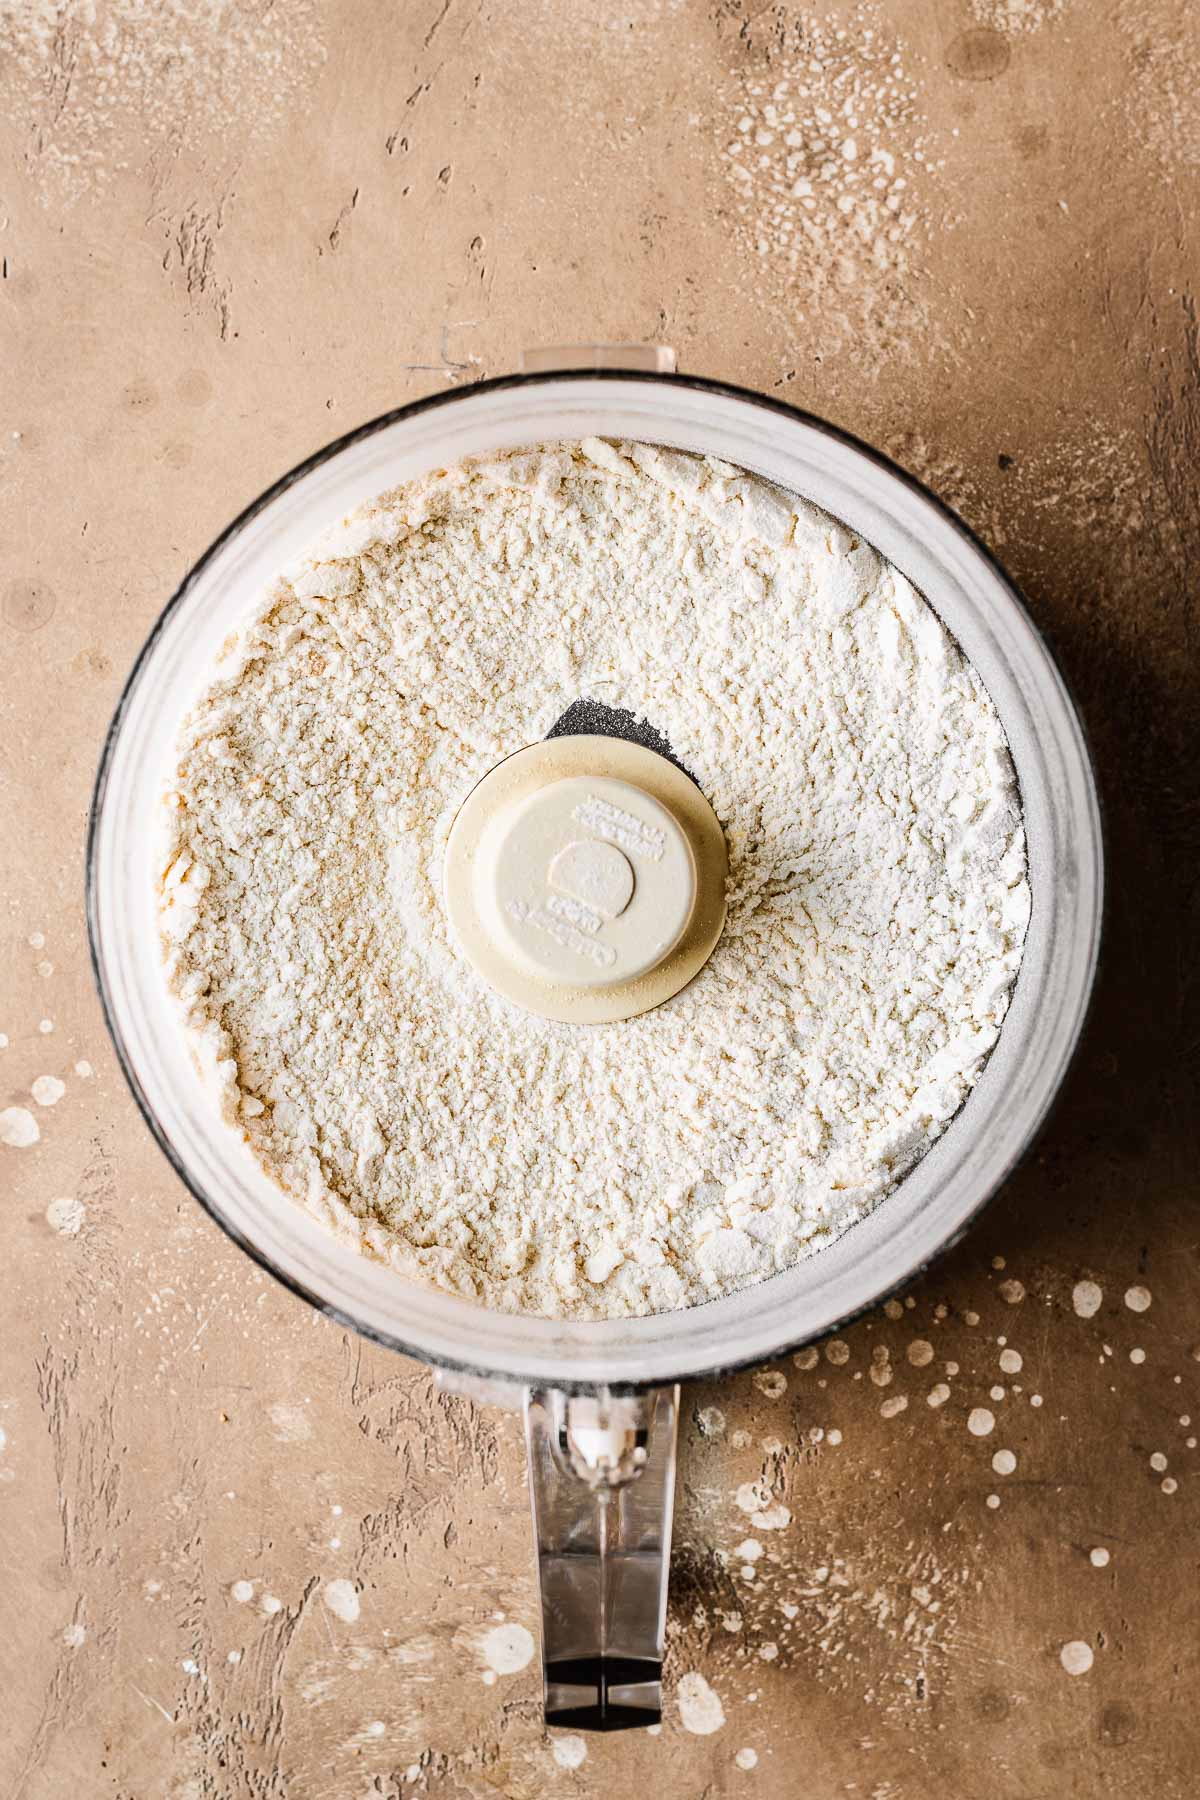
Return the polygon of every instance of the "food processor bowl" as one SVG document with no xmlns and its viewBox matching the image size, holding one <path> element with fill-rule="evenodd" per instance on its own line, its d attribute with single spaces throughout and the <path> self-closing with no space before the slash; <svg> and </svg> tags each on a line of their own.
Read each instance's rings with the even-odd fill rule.
<svg viewBox="0 0 1200 1800">
<path fill-rule="evenodd" d="M 94 798 L 88 853 L 88 920 L 96 977 L 121 1064 L 153 1134 L 191 1193 L 246 1252 L 312 1305 L 379 1342 L 435 1365 L 443 1382 L 525 1406 L 543 1592 L 548 1717 L 599 1727 L 651 1721 L 657 1716 L 678 1381 L 764 1360 L 825 1332 L 890 1293 L 955 1240 L 1020 1158 L 1047 1114 L 1080 1034 L 1096 965 L 1102 906 L 1102 839 L 1095 783 L 1080 723 L 1055 663 L 1009 579 L 967 528 L 936 498 L 877 452 L 814 416 L 722 382 L 661 372 L 661 355 L 634 369 L 595 367 L 526 372 L 423 399 L 379 418 L 320 450 L 254 501 L 201 558 L 161 613 L 126 684 L 103 751 Z M 373 495 L 471 456 L 589 435 L 638 440 L 722 458 L 817 504 L 867 540 L 920 590 L 980 676 L 1006 729 L 1023 802 L 1033 906 L 1019 975 L 998 1044 L 960 1113 L 893 1194 L 829 1246 L 760 1284 L 677 1313 L 584 1322 L 496 1312 L 409 1281 L 338 1240 L 269 1179 L 238 1135 L 217 1123 L 162 974 L 154 871 L 155 823 L 181 720 L 207 683 L 219 647 L 281 570 Z"/>
</svg>

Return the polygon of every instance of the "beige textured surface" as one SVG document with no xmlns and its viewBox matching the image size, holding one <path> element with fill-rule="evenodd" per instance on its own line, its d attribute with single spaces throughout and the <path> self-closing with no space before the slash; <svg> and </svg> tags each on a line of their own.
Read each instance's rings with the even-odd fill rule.
<svg viewBox="0 0 1200 1800">
<path fill-rule="evenodd" d="M 930 1800 L 1194 1794 L 1199 1778 L 1196 1542 L 1200 1421 L 1195 1044 L 1197 450 L 1195 10 L 1180 0 L 910 0 L 839 14 L 723 0 L 258 3 L 0 2 L 0 488 L 5 556 L 0 582 L 0 1107 L 27 1105 L 42 1129 L 33 1148 L 0 1147 L 7 1258 L 0 1391 L 2 1792 L 30 1800 L 86 1796 L 327 1800 L 625 1792 Z M 123 675 L 163 599 L 215 532 L 273 476 L 333 433 L 409 396 L 512 366 L 522 345 L 563 339 L 666 338 L 687 366 L 790 397 L 892 448 L 1001 549 L 1059 647 L 1093 730 L 1109 808 L 1113 873 L 1106 975 L 1086 1046 L 1052 1129 L 967 1242 L 912 1289 L 908 1310 L 859 1322 L 821 1357 L 686 1395 L 669 1680 L 700 1671 L 721 1699 L 725 1723 L 708 1737 L 689 1732 L 672 1697 L 661 1736 L 594 1740 L 572 1774 L 540 1725 L 534 1664 L 485 1684 L 483 1639 L 498 1619 L 535 1625 L 521 1451 L 514 1419 L 434 1396 L 425 1372 L 352 1340 L 263 1279 L 199 1214 L 148 1140 L 109 1053 L 87 970 L 81 903 L 83 830 L 96 751 Z M 737 1490 L 758 1478 L 793 1515 L 780 1528 L 753 1527 Z M 352 1623 L 323 1597 L 335 1578 L 360 1591 Z M 75 1236 L 47 1223 L 50 1202 L 84 1207 Z M 1071 1300 L 1084 1278 L 1104 1291 L 1090 1319 Z M 1091 1671 L 1069 1675 L 1059 1652 L 1086 1642 Z M 28 1092 L 46 1074 L 67 1088 L 49 1108 Z"/>
</svg>

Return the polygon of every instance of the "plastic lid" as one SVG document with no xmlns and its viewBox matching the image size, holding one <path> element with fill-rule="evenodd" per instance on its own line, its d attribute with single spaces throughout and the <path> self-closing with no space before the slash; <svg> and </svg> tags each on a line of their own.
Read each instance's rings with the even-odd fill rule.
<svg viewBox="0 0 1200 1800">
<path fill-rule="evenodd" d="M 457 934 L 473 965 L 497 991 L 527 1009 L 561 1021 L 598 1022 L 628 1018 L 662 1003 L 690 980 L 711 954 L 725 920 L 725 844 L 717 819 L 694 783 L 663 756 L 625 740 L 603 736 L 569 736 L 536 743 L 498 765 L 470 794 L 452 828 L 445 863 L 446 903 Z"/>
</svg>

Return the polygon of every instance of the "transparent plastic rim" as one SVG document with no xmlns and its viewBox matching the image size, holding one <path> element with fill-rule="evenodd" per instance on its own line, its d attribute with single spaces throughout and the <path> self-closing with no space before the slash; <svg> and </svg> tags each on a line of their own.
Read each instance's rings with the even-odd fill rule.
<svg viewBox="0 0 1200 1800">
<path fill-rule="evenodd" d="M 694 377 L 583 372 L 505 377 L 400 407 L 327 446 L 274 484 L 223 533 L 170 598 L 133 667 L 104 744 L 93 800 L 87 855 L 87 911 L 92 960 L 109 1028 L 128 1083 L 159 1145 L 199 1203 L 248 1254 L 306 1301 L 379 1342 L 448 1368 L 511 1382 L 549 1382 L 563 1387 L 640 1386 L 706 1374 L 762 1360 L 823 1333 L 889 1294 L 955 1240 L 1019 1160 L 1046 1117 L 1079 1039 L 1095 974 L 1103 904 L 1102 833 L 1095 781 L 1080 721 L 1051 654 L 1004 571 L 948 507 L 877 452 L 815 416 L 730 385 Z M 884 1204 L 818 1254 L 745 1291 L 680 1312 L 595 1323 L 502 1314 L 409 1282 L 338 1241 L 268 1179 L 233 1132 L 220 1127 L 196 1075 L 161 978 L 150 864 L 151 823 L 180 717 L 198 690 L 218 645 L 272 576 L 365 498 L 432 468 L 505 447 L 593 434 L 646 440 L 716 455 L 774 481 L 837 515 L 905 573 L 933 605 L 984 681 L 1008 733 L 1025 807 L 1033 907 L 1022 968 L 1000 1040 L 969 1100 L 940 1140 Z"/>
</svg>

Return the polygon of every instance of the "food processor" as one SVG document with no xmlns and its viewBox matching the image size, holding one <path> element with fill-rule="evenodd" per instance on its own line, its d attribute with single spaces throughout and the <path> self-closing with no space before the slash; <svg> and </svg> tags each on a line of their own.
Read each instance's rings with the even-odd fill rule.
<svg viewBox="0 0 1200 1800">
<path fill-rule="evenodd" d="M 442 1385 L 524 1411 L 541 1601 L 546 1720 L 605 1730 L 659 1719 L 680 1382 L 763 1361 L 827 1332 L 892 1292 L 956 1239 L 1024 1153 L 1055 1098 L 1080 1032 L 1096 966 L 1102 903 L 1102 839 L 1094 777 L 1078 718 L 1051 655 L 1002 569 L 948 508 L 879 453 L 815 416 L 719 381 L 676 373 L 670 352 L 654 347 L 592 348 L 527 357 L 523 372 L 415 401 L 348 433 L 284 476 L 229 526 L 191 571 L 159 617 L 124 688 L 102 755 L 90 823 L 87 906 L 93 963 L 110 1030 L 130 1087 L 164 1153 L 199 1202 L 249 1255 L 310 1304 L 374 1340 L 432 1365 Z M 181 720 L 208 680 L 220 647 L 280 572 L 374 495 L 469 457 L 589 436 L 644 442 L 722 459 L 826 509 L 904 573 L 935 610 L 988 690 L 1007 734 L 1024 807 L 1032 906 L 1022 964 L 1000 1038 L 968 1100 L 933 1147 L 877 1209 L 823 1249 L 761 1283 L 681 1312 L 586 1322 L 496 1312 L 411 1281 L 336 1238 L 267 1176 L 237 1132 L 222 1125 L 197 1073 L 160 965 L 155 826 Z M 579 719 L 501 765 L 464 803 L 453 833 L 447 900 L 463 951 L 507 998 L 585 1030 L 621 1030 L 621 1018 L 669 999 L 713 950 L 723 914 L 723 839 L 699 791 L 658 746 L 591 715 L 583 696 Z M 629 901 L 619 819 L 637 819 L 677 860 L 658 937 L 622 923 Z M 537 896 L 520 890 L 512 846 L 536 841 L 546 879 Z M 611 947 L 613 961 L 573 946 L 566 927 Z"/>
</svg>

